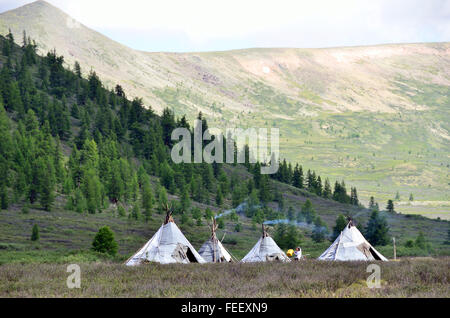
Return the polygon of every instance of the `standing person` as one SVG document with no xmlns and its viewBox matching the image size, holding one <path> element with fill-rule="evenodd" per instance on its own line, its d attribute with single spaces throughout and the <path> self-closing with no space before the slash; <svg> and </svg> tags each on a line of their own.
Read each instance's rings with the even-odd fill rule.
<svg viewBox="0 0 450 318">
<path fill-rule="evenodd" d="M 300 247 L 297 247 L 294 253 L 294 260 L 298 261 L 299 260 L 302 258 L 302 252 Z"/>
</svg>

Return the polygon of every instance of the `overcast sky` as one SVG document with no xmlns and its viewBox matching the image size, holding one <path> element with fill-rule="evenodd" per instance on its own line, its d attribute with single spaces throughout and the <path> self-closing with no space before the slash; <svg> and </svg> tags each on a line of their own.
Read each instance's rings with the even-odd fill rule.
<svg viewBox="0 0 450 318">
<path fill-rule="evenodd" d="M 151 51 L 190 51 L 223 50 L 254 47 L 322 47 L 367 45 L 387 43 L 450 41 L 450 0 L 270 0 L 158 0 L 48 0 L 48 2 L 58 7 L 85 25 L 98 31 L 117 41 L 136 49 Z M 20 0 L 0 0 L 0 12 L 5 11 L 34 1 Z"/>
</svg>

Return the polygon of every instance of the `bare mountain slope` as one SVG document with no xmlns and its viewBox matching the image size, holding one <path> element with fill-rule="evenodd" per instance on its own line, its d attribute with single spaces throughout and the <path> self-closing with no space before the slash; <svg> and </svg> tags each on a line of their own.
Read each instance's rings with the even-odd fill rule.
<svg viewBox="0 0 450 318">
<path fill-rule="evenodd" d="M 174 87 L 182 82 L 184 87 L 203 95 L 206 100 L 224 104 L 229 108 L 256 110 L 261 106 L 245 96 L 245 92 L 252 91 L 253 83 L 261 82 L 303 106 L 336 112 L 348 110 L 355 111 L 366 110 L 371 111 L 392 112 L 398 109 L 426 109 L 426 105 L 412 103 L 403 96 L 395 93 L 395 78 L 415 78 L 446 86 L 450 85 L 450 43 L 385 45 L 370 47 L 357 47 L 322 49 L 251 49 L 209 53 L 145 53 L 128 48 L 82 25 L 58 9 L 43 1 L 38 1 L 0 15 L 0 33 L 5 34 L 10 27 L 19 42 L 22 38 L 23 29 L 38 42 L 42 54 L 55 47 L 71 66 L 76 59 L 84 66 L 87 73 L 92 66 L 110 85 L 120 82 L 131 95 L 145 96 L 145 101 L 159 109 L 168 103 L 149 92 L 169 86 Z M 288 114 L 293 117 L 302 113 L 302 107 L 298 107 Z"/>
</svg>

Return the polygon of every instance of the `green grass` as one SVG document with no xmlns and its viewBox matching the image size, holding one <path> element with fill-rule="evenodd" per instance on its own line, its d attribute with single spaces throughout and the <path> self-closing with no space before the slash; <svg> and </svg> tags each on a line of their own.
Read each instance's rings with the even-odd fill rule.
<svg viewBox="0 0 450 318">
<path fill-rule="evenodd" d="M 109 262 L 79 263 L 81 271 L 81 289 L 70 289 L 65 285 L 69 274 L 66 270 L 68 264 L 9 264 L 0 266 L 0 277 L 6 278 L 0 280 L 0 297 L 248 297 L 252 298 L 267 297 L 444 297 L 450 297 L 450 273 L 448 269 L 450 265 L 450 257 L 434 259 L 405 259 L 397 262 L 379 263 L 381 271 L 381 288 L 368 289 L 366 281 L 369 275 L 366 270 L 369 263 L 361 262 L 323 262 L 312 260 L 282 264 L 278 263 L 236 264 L 178 264 L 168 265 L 150 264 L 132 268 Z"/>
</svg>

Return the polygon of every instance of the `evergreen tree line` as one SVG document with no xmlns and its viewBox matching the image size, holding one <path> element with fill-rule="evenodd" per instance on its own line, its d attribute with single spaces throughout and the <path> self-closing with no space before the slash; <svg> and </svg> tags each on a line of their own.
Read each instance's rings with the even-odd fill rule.
<svg viewBox="0 0 450 318">
<path fill-rule="evenodd" d="M 360 204 L 356 187 L 351 187 L 350 195 L 348 195 L 346 186 L 344 180 L 340 182 L 336 181 L 333 189 L 328 178 L 323 181 L 320 175 L 316 175 L 316 172 L 308 169 L 305 176 L 303 171 L 303 167 L 297 163 L 293 169 L 292 163 L 287 163 L 285 159 L 279 162 L 279 169 L 275 174 L 271 174 L 270 178 L 284 183 L 292 185 L 297 188 L 306 190 L 317 195 L 327 199 L 331 199 L 341 203 L 356 205 L 356 206 Z M 247 164 L 249 170 L 254 174 L 255 184 L 259 184 L 259 180 L 264 176 L 259 173 L 261 165 L 259 162 L 253 165 Z M 268 200 L 274 199 L 269 196 Z"/>
<path fill-rule="evenodd" d="M 228 175 L 220 163 L 176 164 L 170 159 L 170 151 L 173 144 L 171 137 L 172 130 L 179 127 L 188 128 L 193 132 L 185 117 L 176 118 L 171 110 L 165 108 L 161 116 L 157 116 L 151 108 L 145 108 L 141 99 L 128 100 L 120 84 L 110 90 L 106 89 L 95 72 L 91 70 L 84 80 L 80 63 L 75 63 L 73 70 L 64 68 L 64 58 L 53 51 L 43 57 L 37 56 L 35 44 L 24 35 L 23 47 L 16 46 L 11 32 L 6 38 L 0 37 L 0 43 L 3 54 L 0 73 L 0 172 L 4 177 L 0 182 L 0 204 L 3 209 L 8 208 L 9 204 L 23 200 L 31 205 L 38 201 L 44 210 L 51 210 L 57 194 L 63 194 L 68 198 L 66 208 L 77 212 L 99 213 L 112 203 L 117 205 L 118 216 L 126 215 L 126 206 L 133 205 L 128 214 L 131 218 L 148 220 L 153 211 L 162 212 L 168 193 L 179 196 L 180 200 L 174 204 L 175 213 L 196 212 L 191 210 L 191 200 L 222 206 L 227 198 L 236 205 L 251 192 L 244 188 L 237 175 Z M 198 117 L 202 122 L 203 132 L 209 127 L 201 112 Z M 269 190 L 267 184 L 259 197 L 264 198 Z"/>
</svg>

